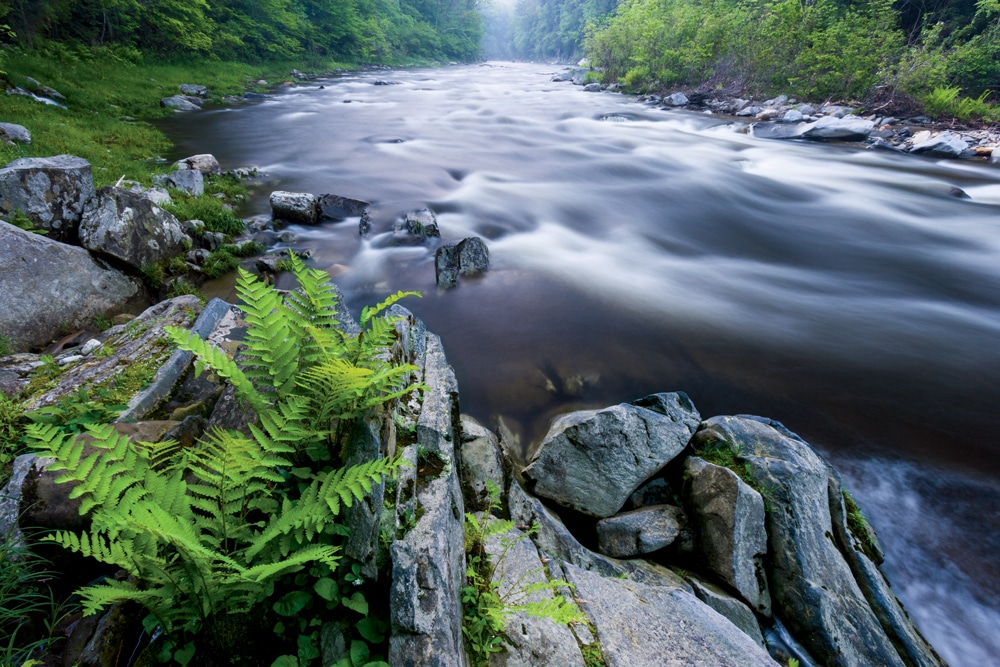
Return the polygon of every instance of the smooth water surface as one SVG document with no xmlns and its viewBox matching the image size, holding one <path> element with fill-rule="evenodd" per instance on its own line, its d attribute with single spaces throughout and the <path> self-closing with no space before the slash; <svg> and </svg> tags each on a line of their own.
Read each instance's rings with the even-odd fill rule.
<svg viewBox="0 0 1000 667">
<path fill-rule="evenodd" d="M 360 240 L 356 220 L 293 228 L 295 249 L 313 249 L 315 264 L 333 273 L 355 310 L 398 289 L 423 291 L 424 299 L 407 303 L 442 339 L 460 380 L 462 410 L 488 422 L 501 414 L 528 444 L 542 437 L 549 419 L 560 412 L 630 400 L 655 391 L 686 390 L 704 415 L 754 413 L 781 420 L 838 464 L 886 544 L 891 581 L 926 635 L 952 665 L 989 665 L 1000 653 L 1000 169 L 979 163 L 940 161 L 836 146 L 756 140 L 725 118 L 650 109 L 623 95 L 584 93 L 579 87 L 549 81 L 554 69 L 541 65 L 493 65 L 358 74 L 280 92 L 256 105 L 175 117 L 166 124 L 184 154 L 213 152 L 226 167 L 260 165 L 268 177 L 251 199 L 246 214 L 265 214 L 271 189 L 334 194 L 373 201 L 374 239 Z M 443 294 L 434 287 L 433 249 L 382 247 L 396 217 L 424 205 L 436 212 L 445 243 L 478 234 L 490 244 L 491 271 Z M 950 195 L 957 186 L 972 199 Z M 373 85 L 378 77 L 399 85 Z"/>
</svg>

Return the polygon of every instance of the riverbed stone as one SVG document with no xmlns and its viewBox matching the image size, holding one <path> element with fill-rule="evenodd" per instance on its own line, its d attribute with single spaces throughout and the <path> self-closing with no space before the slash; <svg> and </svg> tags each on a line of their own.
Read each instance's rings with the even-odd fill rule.
<svg viewBox="0 0 1000 667">
<path fill-rule="evenodd" d="M 682 525 L 685 521 L 683 510 L 672 505 L 654 505 L 615 515 L 598 521 L 596 528 L 599 552 L 618 558 L 628 558 L 650 553 L 670 545 L 680 533 Z"/>
<path fill-rule="evenodd" d="M 99 316 L 104 316 L 126 310 L 138 304 L 141 299 L 139 282 L 95 259 L 85 249 L 67 245 L 37 234 L 29 233 L 0 220 L 0 334 L 8 338 L 12 351 L 24 351 L 47 344 L 56 332 L 67 325 L 75 329 Z"/>
<path fill-rule="evenodd" d="M 799 130 L 798 136 L 804 139 L 823 141 L 835 140 L 846 141 L 860 141 L 866 139 L 874 128 L 874 122 L 854 116 L 839 117 L 832 115 L 827 115 L 811 123 L 802 124 L 798 126 Z"/>
<path fill-rule="evenodd" d="M 685 495 L 696 537 L 701 563 L 737 591 L 759 614 L 770 616 L 771 603 L 764 566 L 764 558 L 767 551 L 764 499 L 732 471 L 724 467 L 709 463 L 698 457 L 688 457 L 684 464 Z"/>
<path fill-rule="evenodd" d="M 148 265 L 158 263 L 184 252 L 193 242 L 184 232 L 179 222 L 172 214 L 156 205 L 146 197 L 114 186 L 100 188 L 94 206 L 84 216 L 80 224 L 79 233 L 81 245 L 91 251 L 120 261 L 137 271 Z"/>
<path fill-rule="evenodd" d="M 16 143 L 31 144 L 31 135 L 28 129 L 21 125 L 10 123 L 0 123 L 0 138 L 10 143 Z"/>
<path fill-rule="evenodd" d="M 700 422 L 700 417 L 686 393 L 659 394 L 658 409 L 670 411 L 664 414 L 656 410 L 632 404 L 621 404 L 600 410 L 579 411 L 557 417 L 523 474 L 533 493 L 589 515 L 604 518 L 617 513 L 634 490 L 661 469 L 682 451 Z"/>
<path fill-rule="evenodd" d="M 332 194 L 324 194 L 319 197 L 317 202 L 319 210 L 320 218 L 340 221 L 350 217 L 362 216 L 370 205 L 370 202 L 341 196 Z"/>
<path fill-rule="evenodd" d="M 920 137 L 920 141 L 915 135 L 914 141 L 909 150 L 910 153 L 925 155 L 931 157 L 956 158 L 963 158 L 972 156 L 974 152 L 963 138 L 959 135 L 949 131 L 945 131 L 933 137 Z"/>
<path fill-rule="evenodd" d="M 574 587 L 582 609 L 595 627 L 608 667 L 662 667 L 666 665 L 711 665 L 715 667 L 776 667 L 777 663 L 752 639 L 727 619 L 680 586 L 652 585 L 627 579 L 610 579 L 566 563 L 564 569 L 567 579 Z"/>
<path fill-rule="evenodd" d="M 179 89 L 183 95 L 194 96 L 205 98 L 208 96 L 208 90 L 206 86 L 197 84 L 180 84 Z"/>
<path fill-rule="evenodd" d="M 175 95 L 161 99 L 160 105 L 165 108 L 170 108 L 179 111 L 195 111 L 200 109 L 200 106 L 184 95 Z"/>
<path fill-rule="evenodd" d="M 668 106 L 683 106 L 689 103 L 688 97 L 682 92 L 676 92 L 663 98 L 663 103 Z"/>
<path fill-rule="evenodd" d="M 601 92 L 602 88 L 600 83 L 596 82 L 591 83 L 587 84 L 583 87 L 583 92 Z"/>
<path fill-rule="evenodd" d="M 88 203 L 95 194 L 91 165 L 81 158 L 69 155 L 60 155 L 52 157 L 16 159 L 0 169 L 0 211 L 7 219 L 19 210 L 27 216 L 37 228 L 47 230 L 50 239 L 71 243 L 75 243 L 77 228 Z"/>
<path fill-rule="evenodd" d="M 221 174 L 221 166 L 217 159 L 211 154 L 197 154 L 177 161 L 172 167 L 176 170 L 182 170 L 191 169 L 200 171 L 204 174 Z"/>
<path fill-rule="evenodd" d="M 459 242 L 457 246 L 459 270 L 462 275 L 473 275 L 487 271 L 489 267 L 489 251 L 485 242 L 480 237 L 469 237 Z"/>
<path fill-rule="evenodd" d="M 834 667 L 877 665 L 900 667 L 904 664 L 859 587 L 849 566 L 834 541 L 828 486 L 831 468 L 807 443 L 780 424 L 767 419 L 744 416 L 721 416 L 706 420 L 692 440 L 695 449 L 729 446 L 739 464 L 746 465 L 754 481 L 767 491 L 772 510 L 766 514 L 769 545 L 767 575 L 774 613 L 784 620 L 794 636 L 822 663 Z"/>
<path fill-rule="evenodd" d="M 435 213 L 426 207 L 409 212 L 395 222 L 393 245 L 403 244 L 408 245 L 425 243 L 430 238 L 437 238 L 441 236 Z"/>
<path fill-rule="evenodd" d="M 153 177 L 153 184 L 165 187 L 173 188 L 181 190 L 194 197 L 201 196 L 205 191 L 203 174 L 199 170 L 189 169 L 176 171 L 166 174 L 158 174 Z"/>
<path fill-rule="evenodd" d="M 270 196 L 269 200 L 274 219 L 294 223 L 310 225 L 316 224 L 319 220 L 319 205 L 316 197 L 309 193 L 295 193 L 283 191 L 273 191 Z"/>
<path fill-rule="evenodd" d="M 435 254 L 435 265 L 436 283 L 438 287 L 446 289 L 457 286 L 460 273 L 457 245 L 445 245 L 439 247 Z"/>
</svg>

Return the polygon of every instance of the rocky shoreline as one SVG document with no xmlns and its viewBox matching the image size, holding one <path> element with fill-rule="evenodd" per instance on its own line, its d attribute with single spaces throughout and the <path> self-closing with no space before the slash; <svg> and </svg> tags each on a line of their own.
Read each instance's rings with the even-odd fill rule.
<svg viewBox="0 0 1000 667">
<path fill-rule="evenodd" d="M 489 574 L 508 613 L 487 663 L 492 666 L 630 667 L 667 664 L 936 667 L 945 664 L 914 626 L 879 567 L 886 555 L 835 469 L 807 443 L 775 420 L 748 415 L 703 417 L 684 392 L 662 392 L 621 404 L 558 416 L 526 465 L 515 464 L 520 450 L 501 422 L 492 430 L 461 413 L 460 390 L 440 339 L 409 311 L 394 305 L 395 335 L 386 357 L 413 367 L 411 380 L 423 389 L 366 414 L 346 429 L 343 458 L 361 462 L 400 453 L 410 465 L 342 517 L 351 537 L 344 547 L 363 579 L 385 594 L 372 602 L 372 615 L 384 619 L 387 662 L 394 667 L 469 666 L 475 662 L 464 620 L 473 564 L 469 512 L 478 526 L 508 521 L 481 546 L 492 564 Z M 214 427 L 247 433 L 258 418 L 220 374 L 196 372 L 192 354 L 172 348 L 164 327 L 185 326 L 237 358 L 249 327 L 243 310 L 217 299 L 204 305 L 193 294 L 158 300 L 139 278 L 147 266 L 180 257 L 186 272 L 200 272 L 211 251 L 235 239 L 171 215 L 160 206 L 169 191 L 123 183 L 95 191 L 87 163 L 71 156 L 17 160 L 0 170 L 0 210 L 27 217 L 45 237 L 0 221 L 0 330 L 17 353 L 0 357 L 0 391 L 27 409 L 56 406 L 71 398 L 111 391 L 128 407 L 113 422 L 115 430 L 143 442 L 175 441 L 192 448 Z M 420 245 L 434 251 L 438 285 L 444 289 L 488 269 L 488 247 L 476 237 L 443 246 L 432 211 L 412 211 L 392 220 L 371 220 L 365 202 L 329 195 L 277 192 L 271 195 L 272 218 L 250 224 L 249 233 L 274 239 L 283 220 L 306 224 L 358 217 L 359 233 L 377 246 Z M 44 665 L 111 667 L 127 649 L 134 665 L 155 665 L 157 645 L 140 625 L 141 609 L 118 603 L 98 616 L 70 615 L 56 629 L 65 639 L 39 658 Z M 25 453 L 15 460 L 9 482 L 0 492 L 0 538 L 19 540 L 19 531 L 79 529 L 86 521 L 69 485 L 56 484 L 52 460 Z M 819 138 L 816 133 L 877 125 L 839 108 L 805 113 L 787 100 L 773 100 L 754 113 L 753 133 L 798 132 L 785 138 Z M 221 171 L 213 157 L 199 154 L 180 161 L 159 185 L 203 194 L 204 179 Z M 351 634 L 341 619 L 326 619 L 319 630 L 321 665 L 352 664 Z M 54 562 L 62 586 L 71 590 L 96 578 L 121 576 L 112 569 L 64 552 Z M 90 331 L 51 355 L 24 352 L 97 318 L 114 323 L 103 332 Z M 560 624 L 520 603 L 553 604 L 557 597 L 574 610 L 572 622 Z M 281 271 L 280 257 L 269 253 L 254 262 L 263 276 Z M 342 306 L 337 316 L 345 333 L 359 326 Z M 262 606 L 260 614 L 273 625 L 273 614 Z"/>
<path fill-rule="evenodd" d="M 1000 129 L 955 127 L 954 123 L 937 123 L 926 115 L 897 117 L 884 113 L 857 114 L 858 108 L 849 105 L 805 102 L 783 95 L 764 100 L 757 100 L 692 91 L 679 91 L 666 95 L 641 95 L 636 99 L 654 108 L 669 110 L 685 110 L 731 118 L 737 130 L 759 138 L 847 143 L 870 149 L 949 159 L 966 159 L 1000 165 Z M 553 81 L 571 82 L 590 92 L 619 91 L 618 84 L 587 83 L 588 67 L 569 67 L 552 77 Z"/>
</svg>

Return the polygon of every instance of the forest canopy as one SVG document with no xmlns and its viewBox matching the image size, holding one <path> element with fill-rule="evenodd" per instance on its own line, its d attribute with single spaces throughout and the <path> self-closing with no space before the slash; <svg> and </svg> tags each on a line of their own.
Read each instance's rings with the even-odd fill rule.
<svg viewBox="0 0 1000 667">
<path fill-rule="evenodd" d="M 0 0 L 0 22 L 7 25 L 6 41 L 29 47 L 40 39 L 105 46 L 170 57 L 211 56 L 225 60 L 257 61 L 316 57 L 335 58 L 357 62 L 390 62 L 408 58 L 421 58 L 469 61 L 479 56 L 483 26 L 474 0 Z"/>
</svg>

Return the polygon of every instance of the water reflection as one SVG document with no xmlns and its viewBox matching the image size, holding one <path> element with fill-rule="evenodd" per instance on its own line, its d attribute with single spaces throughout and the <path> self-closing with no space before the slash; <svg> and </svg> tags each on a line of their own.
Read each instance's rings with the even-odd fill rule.
<svg viewBox="0 0 1000 667">
<path fill-rule="evenodd" d="M 373 86 L 374 76 L 361 74 L 287 91 L 254 106 L 172 119 L 167 126 L 185 154 L 212 152 L 227 166 L 262 165 L 272 179 L 251 199 L 247 213 L 262 213 L 272 188 L 335 194 L 371 201 L 376 231 L 386 231 L 401 213 L 428 205 L 437 212 L 445 243 L 475 234 L 489 239 L 492 267 L 487 276 L 440 295 L 434 285 L 432 249 L 378 249 L 357 235 L 356 220 L 293 230 L 295 247 L 312 249 L 317 266 L 334 269 L 355 309 L 397 289 L 420 289 L 426 297 L 411 306 L 444 341 L 462 388 L 463 409 L 486 421 L 501 414 L 529 441 L 540 436 L 552 415 L 569 409 L 600 406 L 660 390 L 685 389 L 704 414 L 758 413 L 780 419 L 843 464 L 890 546 L 897 589 L 932 641 L 954 665 L 980 664 L 999 652 L 997 595 L 982 595 L 984 577 L 995 583 L 1000 531 L 983 532 L 977 516 L 1000 514 L 1000 493 L 967 492 L 1000 480 L 1000 334 L 1000 170 L 972 163 L 941 162 L 845 148 L 756 140 L 721 118 L 651 110 L 623 96 L 585 93 L 569 84 L 551 83 L 542 66 L 514 65 L 394 72 L 395 86 Z M 892 506 L 893 497 L 917 499 L 913 510 Z M 925 485 L 947 467 L 952 484 Z M 954 187 L 973 197 L 958 199 Z"/>
</svg>

